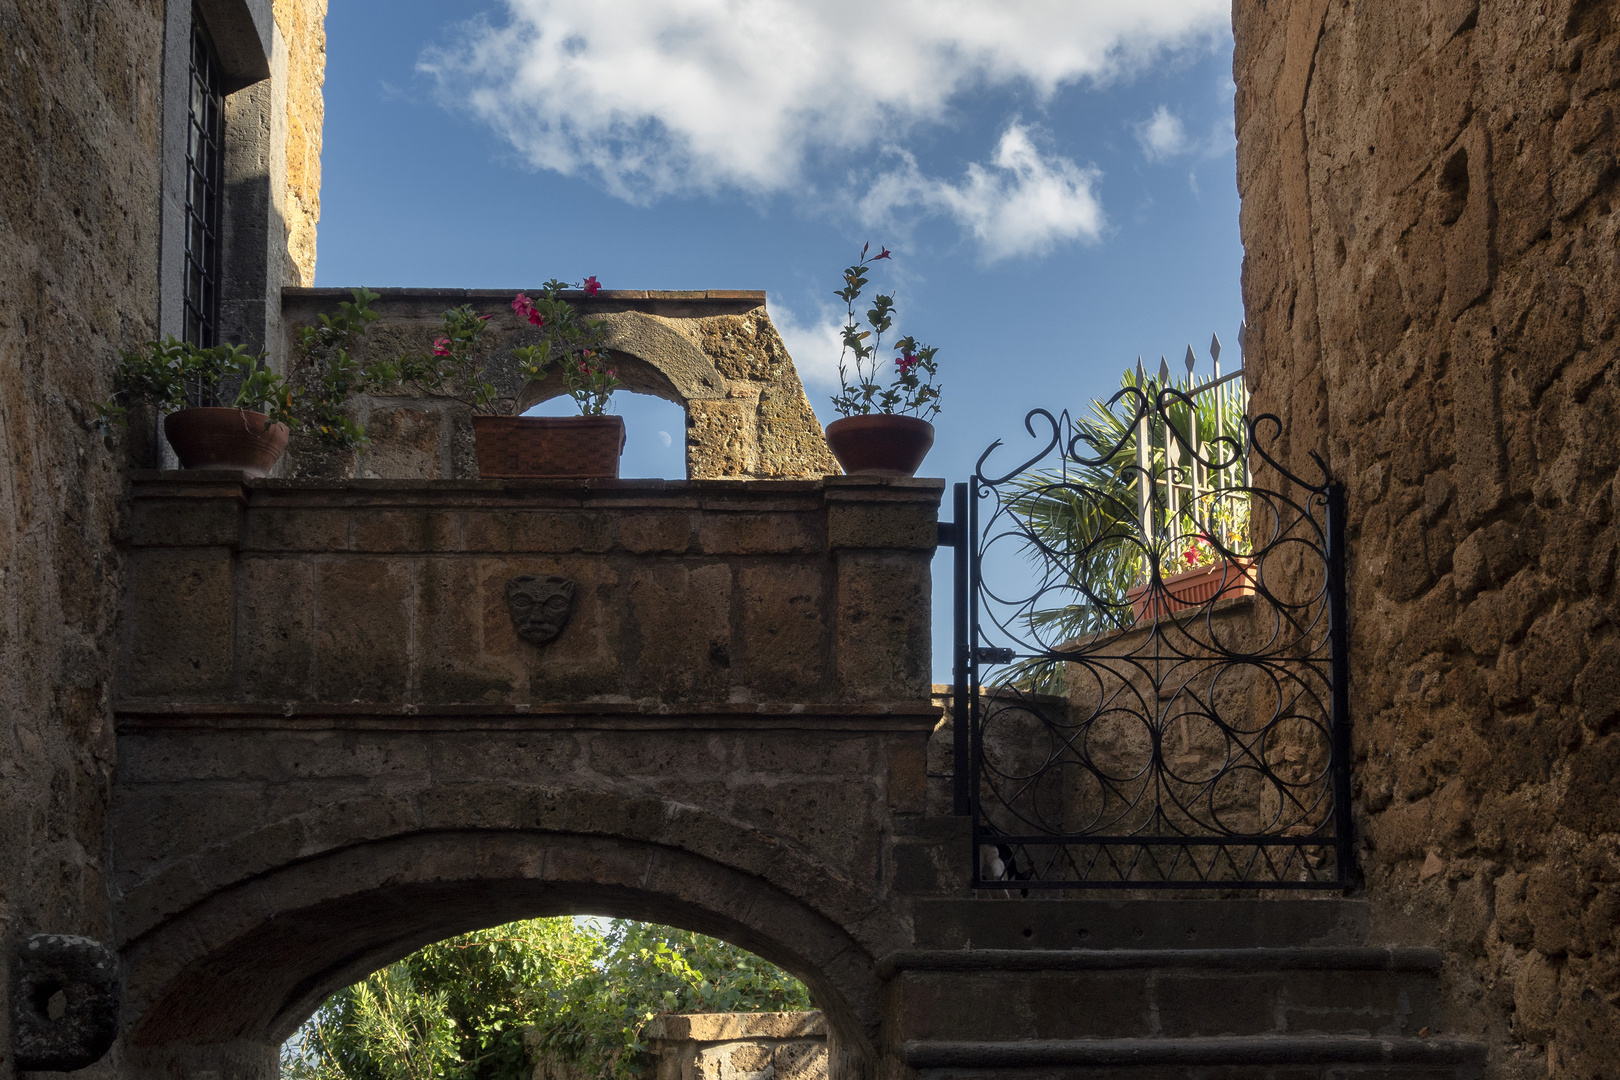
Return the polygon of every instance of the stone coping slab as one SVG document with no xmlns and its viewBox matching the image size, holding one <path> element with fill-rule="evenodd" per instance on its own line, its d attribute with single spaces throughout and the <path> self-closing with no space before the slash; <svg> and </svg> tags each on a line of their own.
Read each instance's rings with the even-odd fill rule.
<svg viewBox="0 0 1620 1080">
<path fill-rule="evenodd" d="M 715 1042 L 763 1038 L 784 1039 L 826 1037 L 827 1030 L 822 1011 L 802 1012 L 667 1014 L 655 1017 L 643 1028 L 642 1035 L 649 1040 Z"/>
<path fill-rule="evenodd" d="M 370 704 L 290 702 L 285 705 L 234 703 L 169 703 L 126 699 L 114 705 L 118 732 L 286 730 L 490 731 L 606 730 L 643 731 L 666 730 L 800 730 L 866 732 L 931 731 L 939 719 L 939 709 L 926 701 L 854 705 L 762 703 L 678 705 L 634 702 L 602 702 L 489 705 Z"/>
</svg>

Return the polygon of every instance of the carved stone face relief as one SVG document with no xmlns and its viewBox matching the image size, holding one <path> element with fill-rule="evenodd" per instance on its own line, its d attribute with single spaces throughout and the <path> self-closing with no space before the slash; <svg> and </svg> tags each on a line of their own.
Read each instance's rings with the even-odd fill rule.
<svg viewBox="0 0 1620 1080">
<path fill-rule="evenodd" d="M 523 639 L 537 646 L 543 646 L 557 638 L 566 625 L 571 612 L 576 587 L 574 582 L 561 576 L 520 575 L 507 581 L 505 592 L 515 632 Z"/>
</svg>

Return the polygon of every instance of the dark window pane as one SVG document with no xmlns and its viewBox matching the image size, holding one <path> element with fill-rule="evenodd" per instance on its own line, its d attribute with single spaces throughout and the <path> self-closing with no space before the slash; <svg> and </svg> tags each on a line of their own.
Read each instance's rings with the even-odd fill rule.
<svg viewBox="0 0 1620 1080">
<path fill-rule="evenodd" d="M 220 274 L 220 232 L 223 132 L 221 73 L 217 53 L 203 23 L 193 11 L 187 151 L 186 216 L 185 334 L 191 342 L 207 347 L 218 343 L 218 285 Z"/>
</svg>

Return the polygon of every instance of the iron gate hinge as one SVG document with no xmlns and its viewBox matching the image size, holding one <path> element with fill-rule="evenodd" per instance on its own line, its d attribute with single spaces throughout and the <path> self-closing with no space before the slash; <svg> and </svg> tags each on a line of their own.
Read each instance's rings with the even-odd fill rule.
<svg viewBox="0 0 1620 1080">
<path fill-rule="evenodd" d="M 974 650 L 974 659 L 980 663 L 1004 664 L 1009 663 L 1015 658 L 1015 651 L 1010 648 L 988 647 L 981 647 Z"/>
<path fill-rule="evenodd" d="M 938 529 L 937 544 L 941 547 L 955 547 L 958 543 L 956 522 L 938 522 Z"/>
</svg>

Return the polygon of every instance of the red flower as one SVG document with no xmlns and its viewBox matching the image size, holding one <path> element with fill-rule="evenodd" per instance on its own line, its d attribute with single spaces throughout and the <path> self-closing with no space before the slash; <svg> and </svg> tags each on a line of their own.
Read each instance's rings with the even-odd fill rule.
<svg viewBox="0 0 1620 1080">
<path fill-rule="evenodd" d="M 873 257 L 873 261 L 892 258 L 889 249 L 882 248 L 880 244 L 880 253 Z"/>
<path fill-rule="evenodd" d="M 514 299 L 511 304 L 512 309 L 536 327 L 542 327 L 545 323 L 545 318 L 535 309 L 533 300 L 525 294 L 519 293 Z"/>
<path fill-rule="evenodd" d="M 442 357 L 446 357 L 451 355 L 449 347 L 451 343 L 450 339 L 445 337 L 440 337 L 434 341 L 433 355 Z"/>
<path fill-rule="evenodd" d="M 587 296 L 594 296 L 599 291 L 601 287 L 596 277 L 593 274 L 585 279 L 582 286 Z"/>
</svg>

